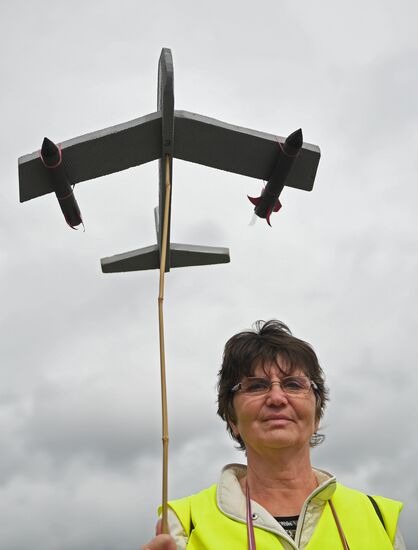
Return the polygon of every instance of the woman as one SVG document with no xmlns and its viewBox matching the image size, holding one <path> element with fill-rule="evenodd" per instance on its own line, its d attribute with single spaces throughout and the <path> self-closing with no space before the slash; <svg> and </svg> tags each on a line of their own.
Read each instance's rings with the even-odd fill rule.
<svg viewBox="0 0 418 550">
<path fill-rule="evenodd" d="M 287 326 L 277 320 L 266 322 L 257 321 L 255 330 L 242 332 L 232 337 L 226 344 L 218 385 L 218 413 L 225 422 L 230 433 L 247 455 L 247 466 L 232 464 L 223 469 L 218 484 L 189 497 L 170 502 L 169 515 L 170 535 L 158 535 L 141 550 L 216 550 L 239 549 L 260 550 L 279 549 L 334 550 L 338 549 L 363 550 L 404 550 L 405 546 L 397 527 L 398 517 L 403 504 L 383 497 L 371 497 L 343 486 L 329 473 L 311 468 L 310 449 L 324 439 L 317 431 L 328 398 L 323 373 L 315 353 L 309 344 L 293 336 Z"/>
</svg>

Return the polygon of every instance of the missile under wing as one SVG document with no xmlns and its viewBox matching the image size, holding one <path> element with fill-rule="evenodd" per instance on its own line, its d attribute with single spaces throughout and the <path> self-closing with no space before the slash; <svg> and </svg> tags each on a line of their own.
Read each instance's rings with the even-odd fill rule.
<svg viewBox="0 0 418 550">
<path fill-rule="evenodd" d="M 142 117 L 65 141 L 60 144 L 63 167 L 71 185 L 158 160 L 160 161 L 159 187 L 159 206 L 155 209 L 157 244 L 101 260 L 104 272 L 125 271 L 158 268 L 161 249 L 162 224 L 164 205 L 164 186 L 165 164 L 163 160 L 167 154 L 170 159 L 170 175 L 174 158 L 192 162 L 262 180 L 268 181 L 276 166 L 278 153 L 285 143 L 285 138 L 237 126 L 186 111 L 174 110 L 173 65 L 170 49 L 163 48 L 159 62 L 159 67 L 157 111 Z M 54 188 L 41 160 L 39 150 L 19 158 L 19 185 L 21 202 L 53 192 Z M 171 242 L 169 228 L 166 270 L 175 267 L 229 262 L 229 250 L 224 248 L 177 244 Z M 320 157 L 320 149 L 313 145 L 304 142 L 286 180 L 285 185 L 308 191 L 312 189 Z M 170 228 L 171 209 L 168 216 Z"/>
<path fill-rule="evenodd" d="M 286 138 L 229 124 L 215 119 L 185 111 L 175 110 L 174 115 L 174 138 L 173 157 L 180 159 L 262 180 L 268 181 L 276 162 L 278 151 L 278 144 L 284 144 Z M 61 146 L 65 167 L 70 180 L 74 184 L 144 164 L 161 158 L 162 142 L 162 114 L 158 111 L 131 121 L 87 134 L 62 142 Z M 54 191 L 39 161 L 39 151 L 19 157 L 19 179 L 20 203 Z M 307 143 L 303 143 L 299 156 L 286 182 L 287 186 L 308 191 L 312 190 L 320 158 L 320 150 L 318 146 Z"/>
</svg>

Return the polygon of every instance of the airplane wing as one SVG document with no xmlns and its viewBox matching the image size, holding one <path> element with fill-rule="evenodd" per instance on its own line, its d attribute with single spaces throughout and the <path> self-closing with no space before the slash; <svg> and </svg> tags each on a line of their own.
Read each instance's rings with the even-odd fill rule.
<svg viewBox="0 0 418 550">
<path fill-rule="evenodd" d="M 285 138 L 225 123 L 215 119 L 184 111 L 174 111 L 174 157 L 184 160 L 267 181 L 276 161 L 280 143 L 284 142 Z M 161 111 L 137 119 L 68 140 L 61 143 L 63 162 L 70 182 L 74 184 L 146 163 L 162 157 L 162 122 Z M 53 190 L 37 151 L 19 158 L 20 203 L 54 191 Z M 287 180 L 285 185 L 305 190 L 312 190 L 321 152 L 317 146 L 304 143 L 297 160 Z"/>
<path fill-rule="evenodd" d="M 268 180 L 272 172 L 279 150 L 279 143 L 284 144 L 285 138 L 228 124 L 215 119 L 184 111 L 175 111 L 174 138 L 174 157 L 184 160 L 263 180 Z M 299 155 L 286 181 L 287 186 L 309 191 L 312 190 L 320 157 L 320 150 L 317 146 L 304 143 Z"/>
<path fill-rule="evenodd" d="M 155 112 L 140 118 L 124 123 L 74 138 L 61 143 L 63 163 L 70 182 L 74 184 L 126 169 L 161 158 L 162 117 L 160 112 Z M 39 151 L 19 157 L 19 179 L 20 203 L 54 191 L 41 161 Z"/>
</svg>

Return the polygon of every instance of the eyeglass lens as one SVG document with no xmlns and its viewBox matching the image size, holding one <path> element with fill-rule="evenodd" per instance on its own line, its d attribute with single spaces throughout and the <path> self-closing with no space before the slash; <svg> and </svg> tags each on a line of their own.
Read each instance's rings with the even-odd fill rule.
<svg viewBox="0 0 418 550">
<path fill-rule="evenodd" d="M 302 395 L 308 393 L 311 387 L 311 383 L 307 378 L 295 376 L 296 377 L 285 377 L 279 381 L 272 381 L 268 378 L 256 377 L 249 378 L 241 384 L 242 391 L 248 393 L 256 393 L 260 394 L 269 392 L 274 384 L 278 384 L 285 393 L 293 395 Z"/>
</svg>

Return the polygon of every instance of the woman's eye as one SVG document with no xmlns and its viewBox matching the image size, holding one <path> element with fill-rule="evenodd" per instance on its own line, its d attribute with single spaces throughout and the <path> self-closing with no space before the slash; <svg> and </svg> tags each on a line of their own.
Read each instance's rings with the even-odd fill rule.
<svg viewBox="0 0 418 550">
<path fill-rule="evenodd" d="M 247 391 L 251 392 L 264 391 L 267 387 L 268 389 L 268 383 L 261 381 L 256 381 L 258 382 L 253 382 L 249 383 L 247 387 Z"/>
<path fill-rule="evenodd" d="M 304 384 L 301 380 L 295 379 L 289 379 L 287 380 L 283 380 L 282 383 L 283 388 L 291 390 L 297 390 L 302 389 L 304 388 Z"/>
</svg>

